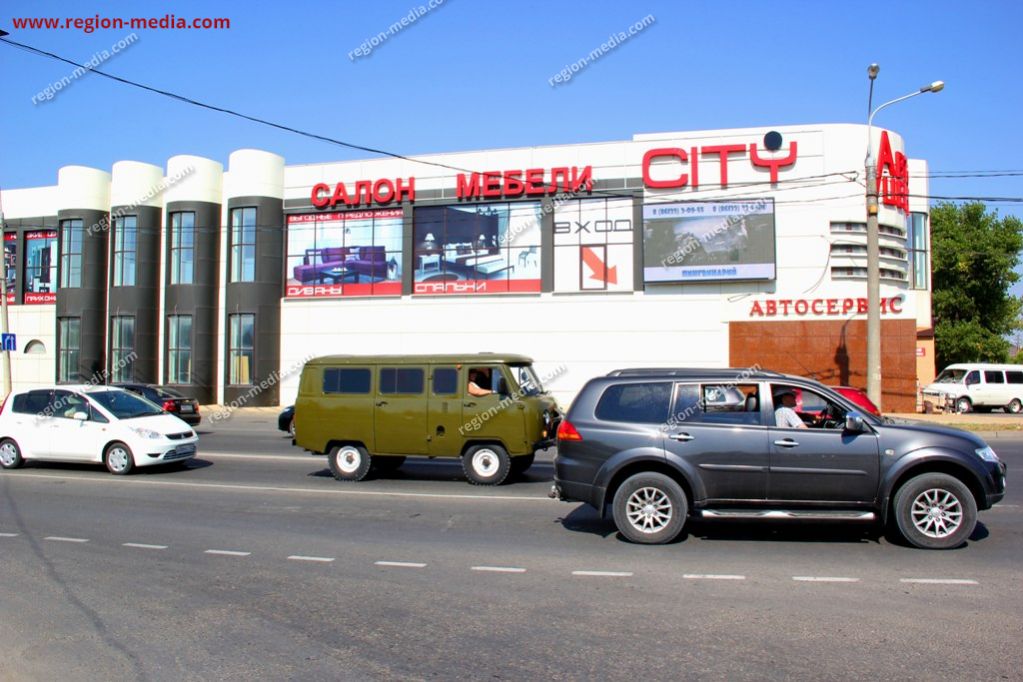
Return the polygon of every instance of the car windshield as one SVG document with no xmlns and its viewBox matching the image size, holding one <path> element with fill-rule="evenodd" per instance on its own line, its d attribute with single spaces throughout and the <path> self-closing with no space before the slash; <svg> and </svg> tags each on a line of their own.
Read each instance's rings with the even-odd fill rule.
<svg viewBox="0 0 1023 682">
<path fill-rule="evenodd" d="M 536 375 L 531 366 L 527 365 L 510 366 L 510 368 L 522 394 L 528 396 L 542 394 L 544 390 L 539 379 Z"/>
<path fill-rule="evenodd" d="M 162 409 L 150 402 L 129 392 L 121 390 L 106 390 L 87 393 L 89 397 L 119 419 L 127 419 L 164 414 Z"/>
<path fill-rule="evenodd" d="M 935 383 L 962 383 L 963 378 L 966 374 L 966 370 L 958 369 L 947 369 L 942 371 L 935 380 Z"/>
</svg>

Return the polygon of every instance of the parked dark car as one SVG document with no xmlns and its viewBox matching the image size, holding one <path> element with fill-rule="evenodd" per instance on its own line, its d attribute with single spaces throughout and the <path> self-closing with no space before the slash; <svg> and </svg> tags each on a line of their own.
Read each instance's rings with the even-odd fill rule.
<svg viewBox="0 0 1023 682">
<path fill-rule="evenodd" d="M 294 420 L 295 410 L 294 404 L 285 408 L 280 414 L 278 418 L 278 426 L 279 430 L 286 432 L 294 439 L 295 433 L 295 424 Z"/>
<path fill-rule="evenodd" d="M 946 427 L 900 423 L 866 414 L 844 396 L 812 380 L 770 372 L 723 369 L 619 370 L 586 383 L 559 428 L 553 497 L 590 504 L 605 518 L 609 507 L 617 528 L 627 540 L 649 544 L 669 542 L 680 534 L 688 518 L 785 519 L 880 522 L 896 528 L 915 547 L 939 549 L 962 546 L 974 531 L 978 510 L 986 510 L 1004 497 L 1006 468 L 991 447 L 974 434 Z M 793 427 L 780 428 L 781 395 L 799 390 L 804 403 L 821 407 L 813 413 L 798 413 Z M 736 390 L 746 397 L 742 402 L 707 399 Z"/>
<path fill-rule="evenodd" d="M 164 411 L 180 418 L 188 424 L 193 426 L 198 425 L 201 421 L 200 409 L 197 401 L 182 394 L 171 388 L 150 384 L 128 383 L 115 383 L 114 386 L 131 391 L 160 406 Z"/>
</svg>

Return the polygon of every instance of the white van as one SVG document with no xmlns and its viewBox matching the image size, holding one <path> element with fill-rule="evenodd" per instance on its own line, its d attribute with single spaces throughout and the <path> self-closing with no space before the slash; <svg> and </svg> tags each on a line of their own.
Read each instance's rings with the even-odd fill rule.
<svg viewBox="0 0 1023 682">
<path fill-rule="evenodd" d="M 1001 408 L 1008 412 L 1017 414 L 1023 411 L 1023 365 L 976 363 L 951 364 L 939 374 L 933 383 L 922 390 L 924 403 L 930 402 L 934 407 L 964 412 L 977 411 L 988 411 L 994 408 Z"/>
</svg>

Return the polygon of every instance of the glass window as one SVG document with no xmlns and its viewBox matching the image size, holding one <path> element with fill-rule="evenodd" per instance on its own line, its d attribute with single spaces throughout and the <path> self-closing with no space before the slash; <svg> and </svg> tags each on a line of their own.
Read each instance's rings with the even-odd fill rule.
<svg viewBox="0 0 1023 682">
<path fill-rule="evenodd" d="M 116 316 L 111 318 L 110 376 L 114 382 L 123 382 L 132 381 L 134 377 L 134 362 L 136 355 L 134 350 L 135 340 L 135 318 L 131 316 Z"/>
<path fill-rule="evenodd" d="M 60 250 L 61 255 L 60 270 L 60 287 L 81 287 L 81 281 L 82 245 L 84 232 L 82 220 L 66 220 L 60 222 Z"/>
<path fill-rule="evenodd" d="M 923 213 L 911 213 L 909 220 L 909 233 L 906 241 L 911 270 L 910 285 L 912 289 L 926 290 L 929 286 L 928 245 L 927 215 Z"/>
<path fill-rule="evenodd" d="M 80 395 L 67 391 L 58 390 L 53 392 L 51 401 L 49 405 L 49 412 L 51 416 L 72 419 L 75 413 L 80 412 L 90 413 L 90 406 L 86 399 Z"/>
<path fill-rule="evenodd" d="M 114 219 L 114 237 L 112 286 L 134 286 L 136 282 L 137 220 L 137 216 L 125 216 Z"/>
<path fill-rule="evenodd" d="M 47 414 L 46 409 L 49 403 L 49 391 L 45 390 L 34 390 L 27 393 L 15 395 L 14 402 L 12 408 L 14 412 L 28 414 L 35 414 L 40 415 Z"/>
<path fill-rule="evenodd" d="M 230 213 L 230 282 L 251 282 L 255 280 L 256 243 L 256 211 L 255 207 L 232 209 Z"/>
<path fill-rule="evenodd" d="M 145 400 L 128 391 L 117 390 L 96 391 L 89 394 L 92 400 L 114 415 L 117 419 L 127 419 L 164 414 L 163 410 L 151 402 Z"/>
<path fill-rule="evenodd" d="M 229 385 L 251 385 L 254 362 L 254 314 L 235 314 L 229 316 L 229 356 L 230 368 Z"/>
<path fill-rule="evenodd" d="M 170 214 L 170 284 L 190 284 L 194 282 L 195 212 L 177 212 Z"/>
<path fill-rule="evenodd" d="M 969 372 L 965 378 L 964 382 L 967 386 L 981 383 L 980 382 L 980 375 L 978 371 L 974 370 Z"/>
<path fill-rule="evenodd" d="M 371 374 L 369 368 L 353 368 L 349 369 L 335 368 L 324 369 L 323 382 L 323 393 L 355 394 L 369 394 L 371 386 Z"/>
<path fill-rule="evenodd" d="M 380 368 L 380 394 L 422 394 L 424 385 L 424 370 L 420 368 Z"/>
<path fill-rule="evenodd" d="M 432 390 L 434 395 L 453 395 L 458 393 L 458 377 L 456 368 L 435 368 L 433 371 L 433 377 Z"/>
<path fill-rule="evenodd" d="M 166 382 L 172 384 L 191 384 L 192 316 L 182 315 L 172 315 L 167 318 L 167 361 Z"/>
<path fill-rule="evenodd" d="M 1006 378 L 1006 382 L 1010 384 L 1023 384 L 1023 371 L 1005 371 Z"/>
<path fill-rule="evenodd" d="M 990 384 L 1002 384 L 1006 382 L 1002 371 L 991 371 L 989 370 L 984 372 L 985 383 Z"/>
<path fill-rule="evenodd" d="M 639 423 L 662 424 L 667 422 L 672 386 L 670 382 L 658 382 L 654 383 L 635 383 L 614 385 L 605 390 L 598 403 L 595 414 L 598 419 L 606 421 L 615 421 Z"/>
<path fill-rule="evenodd" d="M 58 382 L 69 382 L 79 379 L 80 337 L 80 328 L 81 322 L 80 318 L 58 318 L 58 325 Z"/>
</svg>

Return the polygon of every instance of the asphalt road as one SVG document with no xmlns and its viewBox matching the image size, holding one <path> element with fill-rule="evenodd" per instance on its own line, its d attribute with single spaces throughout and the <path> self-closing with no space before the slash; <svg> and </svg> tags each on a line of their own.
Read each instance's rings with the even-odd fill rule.
<svg viewBox="0 0 1023 682">
<path fill-rule="evenodd" d="M 1009 466 L 1010 491 L 1003 503 L 981 514 L 981 523 L 967 547 L 950 552 L 924 552 L 893 543 L 871 526 L 699 523 L 678 543 L 660 547 L 631 546 L 589 508 L 546 499 L 552 470 L 545 456 L 522 479 L 493 489 L 467 485 L 456 462 L 412 461 L 389 477 L 345 485 L 330 478 L 324 459 L 301 453 L 268 422 L 233 419 L 211 430 L 201 427 L 200 457 L 185 469 L 147 470 L 123 479 L 91 467 L 39 464 L 0 474 L 0 630 L 0 679 L 566 679 L 1021 679 L 1023 668 L 1023 496 L 1011 482 L 1023 463 L 1023 438 L 992 441 Z"/>
</svg>

